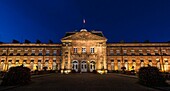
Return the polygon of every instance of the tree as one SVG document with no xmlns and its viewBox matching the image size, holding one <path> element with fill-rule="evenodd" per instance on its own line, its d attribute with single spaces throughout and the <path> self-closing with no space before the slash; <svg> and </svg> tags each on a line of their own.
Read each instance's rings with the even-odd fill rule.
<svg viewBox="0 0 170 91">
<path fill-rule="evenodd" d="M 0 41 L 0 44 L 2 44 L 4 43 Z"/>
<path fill-rule="evenodd" d="M 26 39 L 25 39 L 24 43 L 31 43 L 31 41 L 30 41 Z"/>
<path fill-rule="evenodd" d="M 121 40 L 120 43 L 125 43 L 125 41 L 123 40 Z"/>
<path fill-rule="evenodd" d="M 50 44 L 53 44 L 53 41 L 51 40 L 50 39 L 48 43 Z"/>
<path fill-rule="evenodd" d="M 38 44 L 42 43 L 41 42 L 41 41 L 37 39 L 36 42 Z"/>
<path fill-rule="evenodd" d="M 132 41 L 135 43 L 139 43 L 140 42 L 136 40 Z"/>
<path fill-rule="evenodd" d="M 19 43 L 19 41 L 14 39 L 13 39 L 12 43 Z"/>
<path fill-rule="evenodd" d="M 144 43 L 149 43 L 150 41 L 149 40 L 145 40 Z"/>
<path fill-rule="evenodd" d="M 125 73 L 126 67 L 122 66 L 124 67 L 121 67 L 123 73 Z"/>
</svg>

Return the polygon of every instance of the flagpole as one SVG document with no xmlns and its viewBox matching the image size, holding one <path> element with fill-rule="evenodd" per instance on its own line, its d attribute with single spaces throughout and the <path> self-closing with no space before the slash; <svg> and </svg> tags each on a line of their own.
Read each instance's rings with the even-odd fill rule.
<svg viewBox="0 0 170 91">
<path fill-rule="evenodd" d="M 83 29 L 85 29 L 85 25 L 86 21 L 87 20 L 83 19 Z"/>
</svg>

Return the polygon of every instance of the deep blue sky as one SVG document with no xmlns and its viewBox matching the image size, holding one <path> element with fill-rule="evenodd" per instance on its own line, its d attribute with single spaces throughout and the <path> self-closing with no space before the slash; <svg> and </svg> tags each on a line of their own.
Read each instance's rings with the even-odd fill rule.
<svg viewBox="0 0 170 91">
<path fill-rule="evenodd" d="M 150 40 L 152 42 L 166 42 L 170 40 L 170 0 L 0 0 L 0 41 L 5 42 L 10 42 L 14 39 L 18 40 L 22 42 L 26 39 L 30 40 L 30 41 L 34 42 L 38 39 L 44 42 L 48 42 L 49 38 L 55 42 L 60 42 L 60 40 L 65 34 L 65 32 L 73 31 L 77 30 L 78 32 L 82 27 L 82 21 L 84 17 L 86 20 L 86 30 L 90 30 L 94 29 L 103 31 L 106 38 L 108 38 L 108 42 L 119 42 L 120 40 L 124 40 L 127 42 L 131 42 L 135 40 L 142 42 L 146 40 Z"/>
</svg>

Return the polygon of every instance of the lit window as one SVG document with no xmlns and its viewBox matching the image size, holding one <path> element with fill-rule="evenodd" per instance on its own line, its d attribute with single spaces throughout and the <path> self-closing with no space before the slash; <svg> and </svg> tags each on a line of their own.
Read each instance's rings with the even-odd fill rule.
<svg viewBox="0 0 170 91">
<path fill-rule="evenodd" d="M 116 50 L 117 55 L 120 55 L 120 50 Z"/>
<path fill-rule="evenodd" d="M 135 55 L 135 51 L 133 50 L 131 50 L 131 55 Z"/>
<path fill-rule="evenodd" d="M 25 50 L 24 55 L 25 56 L 29 55 L 28 54 L 28 50 Z"/>
<path fill-rule="evenodd" d="M 86 48 L 82 48 L 82 53 L 85 53 L 86 52 Z"/>
<path fill-rule="evenodd" d="M 42 50 L 39 50 L 39 54 L 37 55 L 42 56 Z"/>
<path fill-rule="evenodd" d="M 91 50 L 91 53 L 94 53 L 94 48 L 91 48 L 90 52 Z"/>
<path fill-rule="evenodd" d="M 123 50 L 123 54 L 126 55 L 127 55 L 127 50 Z"/>
<path fill-rule="evenodd" d="M 5 56 L 6 54 L 6 50 L 3 50 L 2 56 Z"/>
<path fill-rule="evenodd" d="M 46 50 L 46 56 L 49 56 L 50 55 L 50 51 L 48 50 Z"/>
<path fill-rule="evenodd" d="M 74 53 L 77 53 L 77 48 L 74 48 Z"/>
<path fill-rule="evenodd" d="M 144 60 L 140 60 L 141 62 L 141 67 L 144 67 Z"/>
<path fill-rule="evenodd" d="M 17 52 L 17 56 L 21 56 L 20 55 L 21 50 L 18 50 Z"/>
<path fill-rule="evenodd" d="M 110 51 L 110 55 L 114 55 L 114 53 L 112 49 Z"/>
<path fill-rule="evenodd" d="M 162 50 L 162 54 L 164 55 L 168 55 L 166 53 L 166 50 Z"/>
<path fill-rule="evenodd" d="M 53 50 L 53 56 L 56 56 L 56 50 Z"/>
<path fill-rule="evenodd" d="M 13 54 L 14 50 L 10 50 L 10 52 L 9 56 L 13 56 Z"/>
<path fill-rule="evenodd" d="M 152 66 L 152 60 L 149 60 L 149 65 Z"/>
<path fill-rule="evenodd" d="M 141 55 L 142 57 L 143 53 L 142 50 L 139 50 L 139 55 Z"/>
<path fill-rule="evenodd" d="M 151 55 L 150 50 L 147 50 L 147 55 Z"/>
<path fill-rule="evenodd" d="M 31 56 L 34 56 L 35 54 L 35 50 L 32 50 L 32 52 Z"/>
<path fill-rule="evenodd" d="M 155 55 L 159 55 L 158 50 L 155 50 Z"/>
</svg>

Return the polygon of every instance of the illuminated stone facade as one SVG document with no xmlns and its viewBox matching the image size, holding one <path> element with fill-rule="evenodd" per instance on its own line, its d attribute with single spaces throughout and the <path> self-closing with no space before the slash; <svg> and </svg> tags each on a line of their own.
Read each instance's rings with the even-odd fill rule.
<svg viewBox="0 0 170 91">
<path fill-rule="evenodd" d="M 67 32 L 65 36 L 61 39 L 62 44 L 31 44 L 33 43 L 27 44 L 26 43 L 20 44 L 14 44 L 16 43 L 8 44 L 0 44 L 0 71 L 7 71 L 10 67 L 22 65 L 22 64 L 27 67 L 28 67 L 33 71 L 37 69 L 38 67 L 38 70 L 43 70 L 43 66 L 49 68 L 46 70 L 61 70 L 61 72 L 65 71 L 70 72 L 72 69 L 76 72 L 92 72 L 95 70 L 99 71 L 104 70 L 105 72 L 107 71 L 122 70 L 121 67 L 126 67 L 126 70 L 134 70 L 138 71 L 139 68 L 144 66 L 148 66 L 148 64 L 152 66 L 158 67 L 161 71 L 170 72 L 170 43 L 107 43 L 107 39 L 106 39 L 101 31 L 90 31 L 90 32 L 85 29 L 83 29 L 78 32 Z"/>
</svg>

